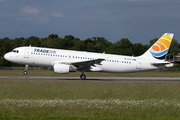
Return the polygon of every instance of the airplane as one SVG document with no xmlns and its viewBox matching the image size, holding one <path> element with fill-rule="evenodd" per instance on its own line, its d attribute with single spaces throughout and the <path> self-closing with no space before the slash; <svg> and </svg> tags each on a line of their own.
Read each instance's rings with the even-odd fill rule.
<svg viewBox="0 0 180 120">
<path fill-rule="evenodd" d="M 173 67 L 173 63 L 164 60 L 168 51 L 174 35 L 173 33 L 165 33 L 164 35 L 159 38 L 157 42 L 152 45 L 145 53 L 140 56 L 135 57 L 133 56 L 116 55 L 110 54 L 100 53 L 81 51 L 66 50 L 60 49 L 45 48 L 41 47 L 36 47 L 28 46 L 18 47 L 9 52 L 4 55 L 4 58 L 9 61 L 12 62 L 25 65 L 25 69 L 24 74 L 25 76 L 28 72 L 27 71 L 28 66 L 31 65 L 36 66 L 40 66 L 53 67 L 54 73 L 65 74 L 70 72 L 74 72 L 79 71 L 82 73 L 80 76 L 81 79 L 84 80 L 86 79 L 84 72 L 98 72 L 121 73 L 140 72 L 144 71 L 153 70 L 169 67 Z"/>
</svg>

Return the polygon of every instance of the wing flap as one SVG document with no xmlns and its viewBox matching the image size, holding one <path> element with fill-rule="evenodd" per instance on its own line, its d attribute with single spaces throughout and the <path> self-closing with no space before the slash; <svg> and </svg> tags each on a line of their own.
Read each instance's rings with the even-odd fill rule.
<svg viewBox="0 0 180 120">
<path fill-rule="evenodd" d="M 71 62 L 72 65 L 79 65 L 90 66 L 94 66 L 94 64 L 99 64 L 106 59 L 99 59 L 101 58 L 97 59 L 85 61 Z"/>
</svg>

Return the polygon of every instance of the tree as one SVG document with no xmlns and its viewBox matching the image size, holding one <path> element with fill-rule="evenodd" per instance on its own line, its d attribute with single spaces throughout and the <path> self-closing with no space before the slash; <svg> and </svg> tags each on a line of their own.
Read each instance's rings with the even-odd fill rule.
<svg viewBox="0 0 180 120">
<path fill-rule="evenodd" d="M 73 38 L 75 37 L 71 35 L 67 35 L 62 39 L 58 41 L 59 42 L 55 44 L 58 44 L 58 48 L 63 49 L 72 49 L 73 46 L 75 41 L 79 41 L 79 39 L 77 38 Z"/>
<path fill-rule="evenodd" d="M 178 40 L 173 39 L 170 46 L 168 53 L 172 53 L 177 54 L 180 52 L 179 45 L 177 41 Z"/>
<path fill-rule="evenodd" d="M 46 38 L 41 38 L 40 41 L 41 45 L 40 43 L 40 47 L 49 47 L 49 43 L 50 39 L 49 40 L 46 36 Z"/>
<path fill-rule="evenodd" d="M 28 38 L 27 41 L 27 46 L 31 45 L 34 46 L 38 46 L 36 47 L 40 46 L 40 39 L 39 38 L 35 36 L 32 36 Z"/>
<path fill-rule="evenodd" d="M 60 37 L 56 34 L 52 34 L 47 37 L 51 39 L 58 38 Z"/>
<path fill-rule="evenodd" d="M 100 53 L 107 51 L 108 52 L 109 47 L 113 44 L 109 42 L 108 41 L 108 40 L 103 37 L 94 37 L 92 38 L 93 40 L 96 53 L 97 52 L 102 52 Z"/>
<path fill-rule="evenodd" d="M 105 47 L 104 47 L 103 43 L 99 42 L 97 42 L 94 47 L 96 52 L 100 52 L 105 51 Z"/>
<path fill-rule="evenodd" d="M 146 50 L 145 50 L 143 45 L 140 43 L 135 43 L 133 46 L 133 55 L 135 56 L 139 56 L 143 54 Z"/>
<path fill-rule="evenodd" d="M 110 51 L 114 53 L 113 54 L 129 55 L 131 55 L 133 54 L 133 48 L 132 50 L 133 44 L 129 41 L 130 40 L 126 38 L 122 38 L 119 42 L 118 40 L 115 44 L 114 42 L 114 45 L 110 48 L 114 50 Z"/>
<path fill-rule="evenodd" d="M 89 42 L 86 47 L 86 51 L 90 52 L 94 52 L 95 51 L 94 44 Z"/>
<path fill-rule="evenodd" d="M 26 39 L 23 37 L 19 38 L 14 38 L 16 39 L 12 41 L 14 41 L 13 45 L 14 47 L 25 46 L 27 45 L 27 39 Z"/>
<path fill-rule="evenodd" d="M 83 41 L 86 46 L 88 43 L 93 43 L 94 44 L 93 40 L 89 38 Z"/>
<path fill-rule="evenodd" d="M 11 66 L 14 64 L 8 61 L 3 58 L 6 53 L 12 51 L 13 47 L 12 41 L 13 43 L 13 41 L 6 37 L 2 39 L 0 41 L 0 52 L 1 50 L 0 54 L 0 58 L 1 60 L 0 59 L 1 64 L 0 65 L 3 66 Z"/>
<path fill-rule="evenodd" d="M 80 41 L 74 41 L 73 43 L 73 47 L 70 49 L 73 50 L 84 51 L 85 49 L 85 47 L 84 42 Z"/>
</svg>

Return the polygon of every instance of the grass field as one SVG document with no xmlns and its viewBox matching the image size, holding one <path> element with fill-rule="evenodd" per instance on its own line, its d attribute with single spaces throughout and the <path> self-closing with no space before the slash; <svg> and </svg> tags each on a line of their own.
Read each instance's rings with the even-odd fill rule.
<svg viewBox="0 0 180 120">
<path fill-rule="evenodd" d="M 0 80 L 0 119 L 12 119 L 16 120 L 23 119 L 46 119 L 83 120 L 117 120 L 121 119 L 128 120 L 153 120 L 151 119 L 166 120 L 174 119 L 176 120 L 180 119 L 180 82 L 112 82 L 90 81 L 84 81 L 78 80 L 76 81 L 72 80 L 65 81 L 67 80 Z M 87 73 L 86 76 L 111 76 L 133 76 L 166 76 L 179 77 L 179 73 L 165 72 L 144 72 L 142 73 L 121 74 L 97 73 Z M 35 71 L 31 70 L 33 71 L 29 71 L 29 76 L 60 76 L 62 75 L 55 74 L 50 71 Z M 1 71 L 0 76 L 22 76 L 22 71 Z M 70 74 L 65 75 L 78 77 L 80 73 L 74 73 Z"/>
</svg>

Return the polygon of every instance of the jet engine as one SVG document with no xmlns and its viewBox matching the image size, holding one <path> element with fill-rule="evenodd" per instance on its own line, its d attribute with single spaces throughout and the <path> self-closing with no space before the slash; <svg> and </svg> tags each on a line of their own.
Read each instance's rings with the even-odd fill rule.
<svg viewBox="0 0 180 120">
<path fill-rule="evenodd" d="M 63 64 L 54 64 L 53 69 L 54 69 L 54 73 L 65 74 L 69 73 L 70 72 L 76 72 L 77 70 L 77 68 L 71 65 Z"/>
</svg>

